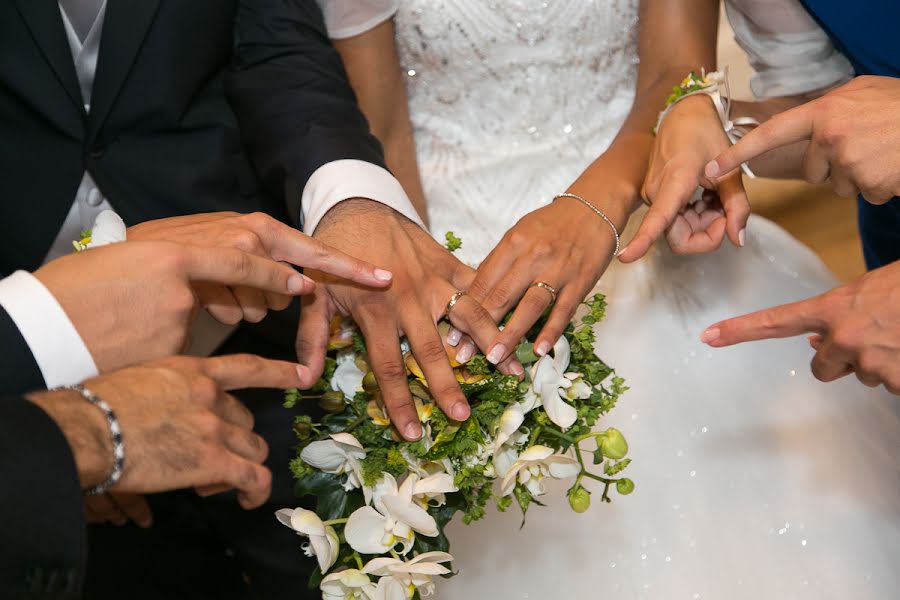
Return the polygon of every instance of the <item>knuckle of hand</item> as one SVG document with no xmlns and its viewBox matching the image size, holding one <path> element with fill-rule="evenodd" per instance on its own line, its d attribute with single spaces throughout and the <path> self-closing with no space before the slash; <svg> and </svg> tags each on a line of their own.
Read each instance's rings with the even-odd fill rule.
<svg viewBox="0 0 900 600">
<path fill-rule="evenodd" d="M 421 361 L 425 363 L 430 363 L 439 362 L 446 359 L 447 356 L 443 345 L 439 339 L 429 339 L 418 345 L 414 352 Z"/>
<path fill-rule="evenodd" d="M 195 378 L 192 384 L 192 393 L 194 398 L 205 404 L 209 404 L 215 400 L 218 394 L 218 386 L 211 378 L 204 376 Z"/>
<path fill-rule="evenodd" d="M 407 374 L 405 365 L 401 362 L 395 359 L 389 359 L 382 362 L 378 365 L 378 371 L 382 380 L 392 382 L 405 381 Z"/>
</svg>

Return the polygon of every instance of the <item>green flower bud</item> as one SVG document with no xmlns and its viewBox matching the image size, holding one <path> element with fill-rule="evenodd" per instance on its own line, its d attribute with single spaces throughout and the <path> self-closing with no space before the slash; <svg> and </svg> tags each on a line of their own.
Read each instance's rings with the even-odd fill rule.
<svg viewBox="0 0 900 600">
<path fill-rule="evenodd" d="M 580 514 L 585 512 L 589 509 L 591 501 L 590 498 L 590 493 L 580 485 L 577 485 L 569 490 L 568 495 L 569 504 L 573 511 Z"/>
<path fill-rule="evenodd" d="M 634 491 L 635 485 L 633 481 L 624 477 L 623 479 L 617 480 L 616 484 L 616 488 L 619 494 L 624 495 L 629 495 Z"/>
<path fill-rule="evenodd" d="M 326 413 L 337 414 L 343 412 L 346 407 L 343 393 L 339 391 L 329 390 L 320 397 L 318 404 Z"/>
<path fill-rule="evenodd" d="M 369 370 L 364 377 L 362 382 L 363 390 L 368 393 L 373 393 L 379 389 L 377 381 L 373 372 Z"/>
<path fill-rule="evenodd" d="M 293 428 L 297 438 L 301 441 L 308 439 L 312 432 L 312 427 L 310 422 L 298 419 L 294 423 Z"/>
<path fill-rule="evenodd" d="M 626 441 L 621 432 L 614 428 L 608 428 L 599 438 L 599 447 L 605 456 L 614 460 L 619 460 L 625 457 L 628 451 L 628 446 Z"/>
</svg>

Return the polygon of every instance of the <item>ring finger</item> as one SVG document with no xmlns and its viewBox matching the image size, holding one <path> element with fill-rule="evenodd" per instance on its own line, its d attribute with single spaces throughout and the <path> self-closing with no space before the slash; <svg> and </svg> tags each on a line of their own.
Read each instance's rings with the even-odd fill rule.
<svg viewBox="0 0 900 600">
<path fill-rule="evenodd" d="M 518 346 L 529 330 L 555 301 L 559 290 L 559 286 L 547 282 L 553 280 L 551 274 L 537 278 L 536 282 L 531 284 L 519 303 L 509 321 L 501 332 L 487 354 L 488 361 L 495 364 L 507 358 Z"/>
</svg>

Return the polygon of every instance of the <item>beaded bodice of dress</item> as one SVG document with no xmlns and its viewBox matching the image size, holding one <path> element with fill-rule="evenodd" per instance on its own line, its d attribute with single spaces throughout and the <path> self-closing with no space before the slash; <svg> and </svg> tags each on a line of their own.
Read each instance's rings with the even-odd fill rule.
<svg viewBox="0 0 900 600">
<path fill-rule="evenodd" d="M 440 237 L 449 228 L 466 235 L 462 257 L 472 263 L 480 260 L 519 217 L 547 202 L 608 146 L 631 107 L 637 61 L 637 0 L 402 0 L 395 18 L 400 62 L 406 73 L 411 114 L 434 233 Z"/>
</svg>

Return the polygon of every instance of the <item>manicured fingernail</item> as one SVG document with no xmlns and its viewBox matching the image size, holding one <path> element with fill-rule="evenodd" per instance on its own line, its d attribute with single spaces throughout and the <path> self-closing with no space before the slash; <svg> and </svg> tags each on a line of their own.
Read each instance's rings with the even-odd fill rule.
<svg viewBox="0 0 900 600">
<path fill-rule="evenodd" d="M 518 377 L 524 376 L 524 368 L 517 360 L 510 365 L 510 371 Z"/>
<path fill-rule="evenodd" d="M 700 338 L 701 342 L 708 344 L 716 340 L 720 337 L 720 329 L 716 328 L 711 328 L 706 330 L 702 333 Z"/>
<path fill-rule="evenodd" d="M 719 175 L 720 168 L 716 160 L 708 162 L 705 167 L 704 172 L 707 177 L 713 178 Z"/>
<path fill-rule="evenodd" d="M 629 247 L 627 244 L 626 246 L 621 249 L 617 255 L 617 257 L 620 257 L 626 253 Z"/>
<path fill-rule="evenodd" d="M 507 351 L 506 346 L 502 344 L 497 344 L 491 349 L 486 358 L 490 363 L 495 365 L 499 363 L 500 361 L 505 355 Z"/>
<path fill-rule="evenodd" d="M 475 351 L 475 346 L 471 343 L 467 343 L 461 347 L 456 356 L 456 361 L 461 364 L 468 362 L 473 356 Z"/>
<path fill-rule="evenodd" d="M 462 421 L 466 420 L 469 416 L 470 412 L 468 406 L 463 402 L 459 402 L 451 407 L 450 414 L 451 418 L 457 421 Z"/>
<path fill-rule="evenodd" d="M 456 347 L 459 343 L 463 333 L 455 328 L 451 327 L 447 335 L 447 343 L 451 346 Z"/>
<path fill-rule="evenodd" d="M 413 441 L 418 440 L 421 436 L 421 428 L 418 424 L 414 423 L 409 423 L 404 429 L 404 436 L 409 440 Z"/>
<path fill-rule="evenodd" d="M 534 351 L 537 356 L 544 356 L 550 351 L 550 345 L 547 341 L 543 341 L 535 347 Z"/>
<path fill-rule="evenodd" d="M 377 268 L 372 272 L 377 280 L 385 282 L 393 280 L 393 274 L 389 271 Z"/>
<path fill-rule="evenodd" d="M 738 235 L 739 246 L 743 248 L 745 244 L 746 232 L 746 228 L 745 228 L 741 230 L 740 231 Z"/>
<path fill-rule="evenodd" d="M 301 382 L 307 382 L 310 378 L 310 372 L 308 368 L 302 365 L 297 365 L 296 369 L 299 378 Z"/>
<path fill-rule="evenodd" d="M 301 274 L 296 274 L 289 277 L 288 284 L 288 289 L 290 293 L 297 294 L 303 291 L 307 281 L 312 281 L 305 276 Z"/>
</svg>

